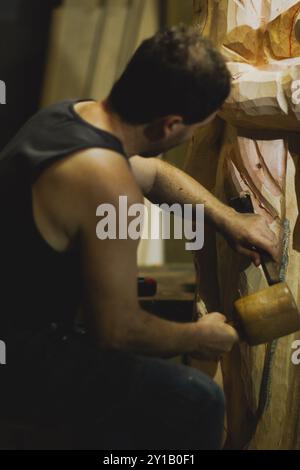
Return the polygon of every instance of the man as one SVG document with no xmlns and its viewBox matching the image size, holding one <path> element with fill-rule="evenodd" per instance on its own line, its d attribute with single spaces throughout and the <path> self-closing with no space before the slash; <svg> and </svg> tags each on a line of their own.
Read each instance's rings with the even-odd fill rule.
<svg viewBox="0 0 300 470">
<path fill-rule="evenodd" d="M 181 26 L 159 33 L 142 44 L 105 101 L 63 102 L 42 111 L 32 118 L 3 151 L 0 168 L 1 208 L 3 228 L 1 235 L 1 269 L 5 274 L 1 312 L 2 335 L 11 351 L 7 364 L 8 414 L 23 415 L 46 422 L 59 420 L 74 427 L 73 445 L 78 448 L 118 449 L 213 449 L 221 446 L 224 406 L 222 392 L 207 376 L 194 369 L 170 363 L 161 359 L 185 353 L 214 357 L 228 351 L 238 339 L 236 331 L 226 323 L 223 314 L 214 313 L 195 323 L 181 324 L 161 319 L 141 310 L 138 303 L 136 254 L 138 241 L 130 239 L 100 240 L 96 237 L 96 210 L 100 203 L 109 203 L 118 208 L 119 195 L 127 195 L 129 204 L 142 203 L 144 195 L 156 203 L 204 203 L 207 221 L 223 234 L 237 251 L 251 257 L 257 265 L 261 260 L 255 246 L 277 256 L 275 235 L 258 215 L 240 215 L 216 199 L 192 178 L 162 161 L 151 157 L 190 139 L 196 129 L 210 122 L 230 92 L 230 77 L 221 56 L 192 29 Z M 87 327 L 86 335 L 74 330 L 74 319 L 81 304 Z M 22 383 L 22 398 L 18 395 Z"/>
</svg>

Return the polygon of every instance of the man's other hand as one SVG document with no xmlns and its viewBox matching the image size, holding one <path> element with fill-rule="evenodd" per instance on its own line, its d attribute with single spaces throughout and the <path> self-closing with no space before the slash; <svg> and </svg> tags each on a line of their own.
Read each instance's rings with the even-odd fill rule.
<svg viewBox="0 0 300 470">
<path fill-rule="evenodd" d="M 199 345 L 199 348 L 191 354 L 192 357 L 203 360 L 219 360 L 222 354 L 229 352 L 232 348 L 234 344 L 238 342 L 239 338 L 237 331 L 233 327 L 226 323 L 226 317 L 220 313 L 214 312 L 205 315 L 197 321 Z"/>
</svg>

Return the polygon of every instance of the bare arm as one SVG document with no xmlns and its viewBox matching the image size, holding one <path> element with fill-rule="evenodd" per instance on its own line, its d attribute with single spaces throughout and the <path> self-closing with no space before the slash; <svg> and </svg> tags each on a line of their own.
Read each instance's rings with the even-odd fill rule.
<svg viewBox="0 0 300 470">
<path fill-rule="evenodd" d="M 206 320 L 195 323 L 182 324 L 161 319 L 140 309 L 137 294 L 137 266 L 136 259 L 138 240 L 124 239 L 113 239 L 99 240 L 96 235 L 96 226 L 100 219 L 96 215 L 96 208 L 103 203 L 109 203 L 117 208 L 119 195 L 128 195 L 128 205 L 144 201 L 142 195 L 126 162 L 122 157 L 111 152 L 101 152 L 97 151 L 83 152 L 52 166 L 45 171 L 34 191 L 34 198 L 39 207 L 39 214 L 43 216 L 43 225 L 53 240 L 63 240 L 62 246 L 68 246 L 64 239 L 69 238 L 79 240 L 84 288 L 84 312 L 89 326 L 100 348 L 109 349 L 119 349 L 149 355 L 168 357 L 183 353 L 200 352 L 207 349 L 215 354 L 229 350 L 237 338 L 235 331 L 224 323 L 226 318 L 219 314 L 211 315 L 210 322 Z"/>
<path fill-rule="evenodd" d="M 181 205 L 188 204 L 205 204 L 206 219 L 214 225 L 220 231 L 227 218 L 231 217 L 235 212 L 233 209 L 225 205 L 214 196 L 193 178 L 184 172 L 164 161 L 157 158 L 145 158 L 136 156 L 130 159 L 134 175 L 143 193 L 151 202 L 159 204 L 164 203 L 170 204 L 177 203 Z"/>
<path fill-rule="evenodd" d="M 241 254 L 249 256 L 256 265 L 260 265 L 260 256 L 258 252 L 252 249 L 253 246 L 267 251 L 276 261 L 280 255 L 279 242 L 273 232 L 265 221 L 262 216 L 250 214 L 239 214 L 229 206 L 225 205 L 193 178 L 181 170 L 159 159 L 145 159 L 141 157 L 133 157 L 131 161 L 133 172 L 146 197 L 153 203 L 166 203 L 171 204 L 175 203 L 184 204 L 204 204 L 206 220 L 210 222 L 214 227 L 226 237 L 233 248 Z"/>
<path fill-rule="evenodd" d="M 96 189 L 95 193 L 89 189 L 98 186 L 98 181 L 103 180 L 103 171 L 99 168 L 99 175 L 96 168 L 86 177 L 90 185 L 84 190 L 87 196 L 86 207 L 91 209 L 83 211 L 84 216 L 80 225 L 83 270 L 86 292 L 86 312 L 101 347 L 126 350 L 143 354 L 168 357 L 197 350 L 201 341 L 201 330 L 196 323 L 181 324 L 164 320 L 154 316 L 140 309 L 137 294 L 137 268 L 136 257 L 138 241 L 129 239 L 123 240 L 98 240 L 95 231 L 97 221 L 94 215 L 97 206 L 101 200 L 109 202 L 117 207 L 119 194 L 128 194 L 128 204 L 142 202 L 143 198 L 132 176 L 128 171 L 123 162 L 115 163 L 112 173 L 108 170 L 105 180 L 111 182 L 106 189 L 102 187 L 100 192 Z"/>
</svg>

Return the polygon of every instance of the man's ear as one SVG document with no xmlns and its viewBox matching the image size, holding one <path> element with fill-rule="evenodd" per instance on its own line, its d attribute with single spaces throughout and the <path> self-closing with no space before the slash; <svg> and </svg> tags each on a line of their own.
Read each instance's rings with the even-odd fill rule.
<svg viewBox="0 0 300 470">
<path fill-rule="evenodd" d="M 181 129 L 183 125 L 183 121 L 182 117 L 174 115 L 172 116 L 165 117 L 164 128 L 165 137 L 168 137 L 178 130 L 182 130 Z"/>
<path fill-rule="evenodd" d="M 162 140 L 168 137 L 174 133 L 179 128 L 183 125 L 183 119 L 179 116 L 169 116 L 162 118 L 158 119 L 146 126 L 144 133 L 147 138 L 150 142 L 157 142 Z"/>
</svg>

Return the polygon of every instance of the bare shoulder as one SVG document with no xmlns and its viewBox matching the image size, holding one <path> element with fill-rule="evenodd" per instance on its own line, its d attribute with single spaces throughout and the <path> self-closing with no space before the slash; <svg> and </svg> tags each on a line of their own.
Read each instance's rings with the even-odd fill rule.
<svg viewBox="0 0 300 470">
<path fill-rule="evenodd" d="M 45 170 L 34 185 L 33 190 L 33 203 L 35 216 L 38 227 L 43 235 L 52 232 L 58 235 L 64 233 L 68 239 L 76 234 L 81 224 L 91 217 L 94 217 L 97 206 L 103 203 L 109 203 L 116 204 L 120 195 L 127 195 L 130 202 L 142 202 L 142 196 L 129 164 L 123 156 L 113 151 L 101 149 L 89 149 L 69 156 L 55 163 Z"/>
<path fill-rule="evenodd" d="M 101 149 L 95 148 L 81 151 L 64 158 L 50 166 L 42 175 L 37 185 L 60 184 L 66 186 L 70 189 L 75 186 L 76 190 L 83 189 L 88 192 L 103 190 L 103 191 L 112 189 L 111 181 L 118 181 L 120 185 L 132 182 L 133 176 L 130 166 L 123 156 L 111 150 Z"/>
</svg>

